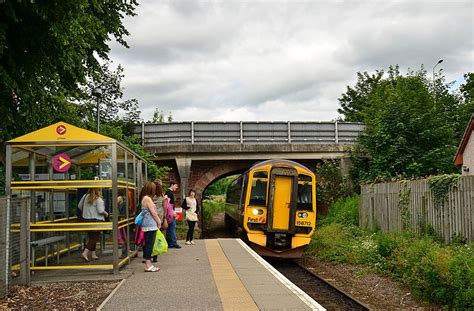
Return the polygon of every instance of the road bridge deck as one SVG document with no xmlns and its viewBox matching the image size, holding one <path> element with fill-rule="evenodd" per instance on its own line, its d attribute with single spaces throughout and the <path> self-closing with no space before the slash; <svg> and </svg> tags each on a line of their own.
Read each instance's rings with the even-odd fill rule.
<svg viewBox="0 0 474 311">
<path fill-rule="evenodd" d="M 162 269 L 156 273 L 145 273 L 140 259 L 135 259 L 127 269 L 133 269 L 133 274 L 127 278 L 103 306 L 102 310 L 125 310 L 129 309 L 156 310 L 309 310 L 325 310 L 320 305 L 271 267 L 239 239 L 220 239 L 216 240 L 198 240 L 195 245 L 183 245 L 183 249 L 171 249 L 165 254 L 159 257 L 157 265 Z"/>
</svg>

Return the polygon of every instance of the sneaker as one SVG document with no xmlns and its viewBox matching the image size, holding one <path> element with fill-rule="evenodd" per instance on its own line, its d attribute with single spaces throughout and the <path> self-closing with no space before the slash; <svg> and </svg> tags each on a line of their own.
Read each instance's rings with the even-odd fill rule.
<svg viewBox="0 0 474 311">
<path fill-rule="evenodd" d="M 178 249 L 182 248 L 180 245 L 177 244 L 173 247 Z"/>
<path fill-rule="evenodd" d="M 188 241 L 186 241 L 185 244 L 188 245 L 192 245 L 192 242 Z"/>
<path fill-rule="evenodd" d="M 196 243 L 194 241 L 190 241 L 190 244 L 195 245 Z"/>
</svg>

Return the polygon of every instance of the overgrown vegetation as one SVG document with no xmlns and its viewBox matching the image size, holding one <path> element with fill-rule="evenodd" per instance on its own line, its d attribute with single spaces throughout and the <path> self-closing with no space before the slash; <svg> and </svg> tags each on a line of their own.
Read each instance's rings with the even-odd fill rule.
<svg viewBox="0 0 474 311">
<path fill-rule="evenodd" d="M 417 237 L 410 232 L 385 234 L 380 232 L 370 232 L 357 226 L 357 196 L 338 200 L 330 209 L 329 215 L 321 221 L 315 237 L 306 253 L 334 263 L 349 263 L 366 265 L 375 271 L 389 276 L 406 284 L 415 296 L 421 299 L 450 308 L 465 309 L 474 309 L 474 244 L 466 245 L 464 240 L 460 240 L 448 246 L 444 245 L 434 237 L 430 236 Z"/>
<path fill-rule="evenodd" d="M 336 201 L 343 197 L 349 196 L 353 193 L 353 189 L 346 176 L 341 175 L 340 161 L 334 160 L 324 160 L 316 166 L 317 182 L 317 205 L 319 208 L 332 206 Z"/>
<path fill-rule="evenodd" d="M 454 188 L 458 187 L 461 175 L 457 174 L 443 174 L 445 175 L 432 176 L 427 179 L 427 181 L 434 199 L 435 207 L 439 208 L 444 205 L 444 203 L 447 199 L 450 191 Z"/>
<path fill-rule="evenodd" d="M 216 197 L 215 197 L 211 200 L 203 200 L 202 203 L 202 211 L 203 223 L 204 229 L 208 229 L 208 228 L 211 223 L 213 216 L 219 213 L 221 213 L 225 211 L 225 197 L 223 196 L 218 196 Z"/>
<path fill-rule="evenodd" d="M 401 186 L 399 194 L 399 206 L 402 222 L 402 226 L 404 230 L 409 230 L 410 226 L 410 222 L 411 216 L 409 208 L 411 189 L 409 188 L 406 180 L 402 180 L 404 181 L 401 181 Z"/>
</svg>

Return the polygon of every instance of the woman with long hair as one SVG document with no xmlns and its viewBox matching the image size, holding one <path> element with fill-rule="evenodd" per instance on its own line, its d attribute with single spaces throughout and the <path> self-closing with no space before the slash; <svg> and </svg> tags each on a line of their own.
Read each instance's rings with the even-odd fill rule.
<svg viewBox="0 0 474 311">
<path fill-rule="evenodd" d="M 160 270 L 158 267 L 153 266 L 151 260 L 152 256 L 151 256 L 156 236 L 156 231 L 160 228 L 161 224 L 161 220 L 158 216 L 156 206 L 153 201 L 156 193 L 156 185 L 152 182 L 145 182 L 140 194 L 140 199 L 142 210 L 144 214 L 142 225 L 142 229 L 145 234 L 145 245 L 143 251 L 143 257 L 145 261 L 145 272 L 156 272 Z"/>
<path fill-rule="evenodd" d="M 193 241 L 193 237 L 195 225 L 198 220 L 199 206 L 196 198 L 195 197 L 196 193 L 195 190 L 191 189 L 187 197 L 183 201 L 182 206 L 186 211 L 186 220 L 188 224 L 188 229 L 186 239 L 186 245 L 195 245 L 195 242 Z"/>
<path fill-rule="evenodd" d="M 88 190 L 87 194 L 82 197 L 78 205 L 79 209 L 82 211 L 82 216 L 85 222 L 101 222 L 105 221 L 105 217 L 108 217 L 108 214 L 105 210 L 105 206 L 104 201 L 102 197 L 101 189 L 97 188 L 92 188 Z M 88 231 L 88 240 L 85 248 L 81 256 L 84 260 L 89 261 L 89 257 L 94 260 L 99 258 L 96 254 L 96 245 L 100 237 L 100 232 L 96 231 Z"/>
</svg>

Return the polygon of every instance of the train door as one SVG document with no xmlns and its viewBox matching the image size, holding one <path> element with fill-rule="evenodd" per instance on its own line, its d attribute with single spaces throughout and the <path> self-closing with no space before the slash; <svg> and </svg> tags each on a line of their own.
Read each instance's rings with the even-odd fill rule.
<svg viewBox="0 0 474 311">
<path fill-rule="evenodd" d="M 269 232 L 282 233 L 295 233 L 295 216 L 297 199 L 298 175 L 296 169 L 290 168 L 275 168 L 271 170 L 270 185 L 268 226 L 267 231 Z"/>
</svg>

